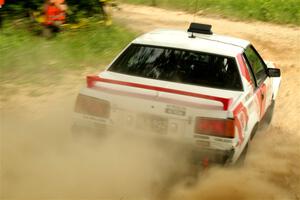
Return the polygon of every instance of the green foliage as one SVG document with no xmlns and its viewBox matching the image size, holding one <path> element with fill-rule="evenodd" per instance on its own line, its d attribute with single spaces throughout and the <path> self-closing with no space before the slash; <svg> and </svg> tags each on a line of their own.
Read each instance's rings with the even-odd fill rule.
<svg viewBox="0 0 300 200">
<path fill-rule="evenodd" d="M 19 27 L 10 26 L 6 23 L 0 35 L 0 50 L 1 54 L 0 73 L 0 83 L 11 82 L 11 78 L 20 83 L 30 83 L 35 82 L 39 83 L 47 81 L 47 77 L 57 77 L 51 80 L 59 79 L 64 71 L 75 70 L 82 70 L 86 68 L 94 68 L 98 71 L 110 62 L 112 58 L 134 38 L 135 34 L 117 25 L 113 25 L 108 27 L 93 21 L 89 21 L 88 26 L 84 28 L 72 30 L 65 30 L 52 39 L 48 40 L 39 36 L 35 36 L 30 32 L 26 30 L 27 26 L 20 22 Z"/>
<path fill-rule="evenodd" d="M 254 19 L 264 21 L 268 21 L 278 23 L 288 23 L 293 24 L 300 25 L 300 4 L 299 0 L 156 0 L 155 2 L 157 6 L 162 7 L 184 10 L 191 12 L 195 12 L 197 10 L 202 10 L 206 13 L 213 13 L 220 14 L 226 17 L 240 19 Z M 130 3 L 152 5 L 154 0 L 120 0 L 123 2 Z"/>
<path fill-rule="evenodd" d="M 41 6 L 43 2 L 38 0 L 28 0 L 24 1 L 14 0 L 6 0 L 4 5 L 2 9 L 1 7 L 1 12 L 4 13 L 5 16 L 9 18 L 17 18 L 22 17 L 29 16 L 29 12 L 32 10 L 36 10 Z"/>
<path fill-rule="evenodd" d="M 11 18 L 18 18 L 31 15 L 30 14 L 30 12 L 35 11 L 42 11 L 43 7 L 43 4 L 46 2 L 43 0 L 28 0 L 24 1 L 16 0 L 6 0 L 6 4 L 5 5 L 2 9 L 1 11 L 4 12 L 6 17 Z M 101 16 L 101 9 L 99 0 L 86 0 L 82 1 L 74 0 L 65 0 L 65 1 L 68 6 L 68 12 L 69 16 L 68 17 L 68 21 L 72 21 L 70 22 L 76 21 L 81 17 L 88 17 L 92 16 L 97 15 Z"/>
</svg>

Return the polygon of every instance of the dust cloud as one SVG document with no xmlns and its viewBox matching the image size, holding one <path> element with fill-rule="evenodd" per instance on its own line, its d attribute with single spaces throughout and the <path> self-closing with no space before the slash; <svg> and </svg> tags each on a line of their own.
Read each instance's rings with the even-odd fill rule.
<svg viewBox="0 0 300 200">
<path fill-rule="evenodd" d="M 197 180 L 189 184 L 185 184 L 189 177 L 186 176 L 188 167 L 188 148 L 184 144 L 176 142 L 163 142 L 141 132 L 133 133 L 121 133 L 121 127 L 111 132 L 105 137 L 95 138 L 77 139 L 73 137 L 70 128 L 72 124 L 72 113 L 75 94 L 59 96 L 64 98 L 52 98 L 48 101 L 38 104 L 27 99 L 29 105 L 21 107 L 15 104 L 13 109 L 1 109 L 1 179 L 0 192 L 2 199 L 175 199 L 195 200 L 232 199 L 300 199 L 300 138 L 298 134 L 289 130 L 284 130 L 279 126 L 274 125 L 260 132 L 251 144 L 250 149 L 245 165 L 241 167 L 229 167 L 223 168 L 213 167 L 198 175 Z"/>
<path fill-rule="evenodd" d="M 176 142 L 163 142 L 141 132 L 133 133 L 121 133 L 121 127 L 111 132 L 105 137 L 90 137 L 80 138 L 73 137 L 71 131 L 72 119 L 72 111 L 75 95 L 63 96 L 62 100 L 51 100 L 47 102 L 36 111 L 37 104 L 33 102 L 29 108 L 20 108 L 16 107 L 12 110 L 1 110 L 1 166 L 0 170 L 1 176 L 0 194 L 2 199 L 142 199 L 156 198 L 163 195 L 174 181 L 174 177 L 181 176 L 186 168 L 187 158 L 184 145 Z"/>
<path fill-rule="evenodd" d="M 277 127 L 271 127 L 268 131 L 259 133 L 260 135 L 253 141 L 244 167 L 220 168 L 211 168 L 207 173 L 202 176 L 194 186 L 188 188 L 180 186 L 173 190 L 172 199 L 177 200 L 177 199 L 194 200 L 198 199 L 205 200 L 230 199 L 235 200 L 272 199 L 273 200 L 300 199 L 300 147 L 299 145 L 300 137 L 294 134 L 286 132 Z"/>
</svg>

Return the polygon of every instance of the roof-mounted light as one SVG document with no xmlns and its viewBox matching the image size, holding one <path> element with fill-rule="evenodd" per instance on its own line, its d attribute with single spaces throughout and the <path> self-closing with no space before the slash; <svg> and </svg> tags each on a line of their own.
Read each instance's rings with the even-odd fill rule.
<svg viewBox="0 0 300 200">
<path fill-rule="evenodd" d="M 195 23 L 191 23 L 189 29 L 188 28 L 187 32 L 191 32 L 193 34 L 189 37 L 195 38 L 194 37 L 193 33 L 197 33 L 211 35 L 213 34 L 212 29 L 211 31 L 212 25 L 206 24 Z"/>
</svg>

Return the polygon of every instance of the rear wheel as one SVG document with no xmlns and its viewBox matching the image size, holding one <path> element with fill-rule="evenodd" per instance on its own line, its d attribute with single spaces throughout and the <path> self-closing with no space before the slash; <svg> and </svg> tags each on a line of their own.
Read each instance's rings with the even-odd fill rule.
<svg viewBox="0 0 300 200">
<path fill-rule="evenodd" d="M 244 165 L 245 160 L 248 152 L 248 149 L 250 145 L 251 140 L 252 140 L 256 133 L 258 128 L 258 122 L 253 128 L 251 132 L 250 138 L 247 143 L 242 152 L 240 155 L 240 156 L 236 162 L 237 167 L 238 166 L 240 166 Z"/>
<path fill-rule="evenodd" d="M 236 166 L 243 166 L 246 158 L 246 156 L 248 152 L 249 142 L 248 142 L 244 148 L 243 151 L 236 162 Z"/>
</svg>

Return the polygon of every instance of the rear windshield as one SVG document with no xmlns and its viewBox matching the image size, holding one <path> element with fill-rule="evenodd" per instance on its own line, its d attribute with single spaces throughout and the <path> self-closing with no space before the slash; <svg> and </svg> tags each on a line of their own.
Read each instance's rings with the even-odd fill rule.
<svg viewBox="0 0 300 200">
<path fill-rule="evenodd" d="M 114 72 L 153 79 L 175 82 L 210 87 L 235 90 L 242 90 L 242 86 L 236 63 L 234 57 L 229 57 L 198 52 L 180 49 L 133 44 L 125 50 L 111 66 L 108 70 Z"/>
</svg>

